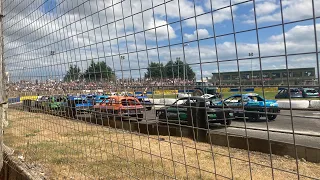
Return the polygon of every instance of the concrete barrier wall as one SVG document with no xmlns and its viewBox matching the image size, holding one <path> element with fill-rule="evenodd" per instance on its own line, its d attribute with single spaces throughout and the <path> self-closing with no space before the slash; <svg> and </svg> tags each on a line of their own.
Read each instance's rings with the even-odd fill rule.
<svg viewBox="0 0 320 180">
<path fill-rule="evenodd" d="M 296 158 L 295 147 L 293 144 L 257 138 L 253 137 L 249 137 L 234 135 L 228 135 L 228 137 L 223 133 L 215 132 L 211 132 L 209 135 L 206 130 L 197 130 L 199 131 L 203 131 L 203 133 L 197 133 L 195 129 L 188 127 L 173 125 L 168 126 L 164 124 L 151 123 L 145 122 L 135 122 L 123 121 L 111 119 L 104 119 L 96 122 L 102 125 L 125 130 L 132 132 L 136 132 L 148 135 L 156 135 L 185 137 L 193 139 L 195 136 L 199 135 L 202 137 L 197 137 L 197 141 L 201 142 L 205 142 L 210 144 L 222 146 L 229 146 L 233 148 L 243 149 L 247 150 L 248 146 L 247 142 L 249 143 L 250 151 L 256 151 L 269 154 L 269 141 L 271 146 L 272 154 L 283 156 L 286 155 Z M 296 145 L 298 157 L 297 158 L 302 159 L 302 158 L 310 162 L 320 163 L 320 149 L 309 147 L 304 146 Z"/>
<path fill-rule="evenodd" d="M 320 108 L 320 100 L 311 100 L 310 103 L 310 107 L 313 108 Z"/>
<path fill-rule="evenodd" d="M 294 108 L 309 108 L 309 104 L 310 104 L 309 100 L 291 100 L 291 107 Z M 280 100 L 276 101 L 278 102 L 280 108 L 290 108 L 290 101 L 288 100 Z"/>
</svg>

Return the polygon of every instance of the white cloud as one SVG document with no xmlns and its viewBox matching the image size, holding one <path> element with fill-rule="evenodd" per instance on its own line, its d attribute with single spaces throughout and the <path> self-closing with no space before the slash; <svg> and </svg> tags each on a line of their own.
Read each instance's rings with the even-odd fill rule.
<svg viewBox="0 0 320 180">
<path fill-rule="evenodd" d="M 273 2 L 271 2 L 265 1 L 267 2 L 259 3 L 256 5 L 256 14 L 259 16 L 269 14 L 273 12 L 280 7 L 279 5 Z M 250 11 L 254 11 L 253 9 Z"/>
<path fill-rule="evenodd" d="M 193 34 L 184 34 L 184 38 L 185 36 L 186 40 L 191 41 L 197 39 L 198 36 L 198 39 L 202 39 L 208 37 L 209 37 L 209 32 L 205 29 L 198 29 L 198 31 L 194 31 Z"/>
<path fill-rule="evenodd" d="M 312 1 L 310 0 L 284 0 L 282 1 L 283 9 L 283 17 L 285 21 L 292 21 L 304 19 L 313 17 Z M 257 3 L 257 13 L 258 17 L 257 19 L 258 23 L 273 22 L 277 22 L 281 21 L 281 19 L 280 4 L 274 3 L 276 2 L 263 2 L 261 3 Z M 320 2 L 319 0 L 315 0 L 314 2 L 315 8 L 315 12 L 316 16 L 320 16 L 320 8 L 316 8 L 320 6 Z M 254 21 L 252 20 L 247 20 L 246 23 L 254 23 Z"/>
</svg>

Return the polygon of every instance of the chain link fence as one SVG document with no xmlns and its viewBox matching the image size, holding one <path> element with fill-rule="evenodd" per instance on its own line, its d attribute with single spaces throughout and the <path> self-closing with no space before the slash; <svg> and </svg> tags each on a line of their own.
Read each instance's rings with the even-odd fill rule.
<svg viewBox="0 0 320 180">
<path fill-rule="evenodd" d="M 3 50 L 1 84 L 0 102 L 5 105 L 2 112 L 4 162 L 3 177 L 18 174 L 31 179 L 320 179 L 320 143 L 319 49 L 319 30 L 320 0 L 314 0 L 143 0 L 79 0 L 75 1 L 61 0 L 2 0 L 2 18 Z"/>
</svg>

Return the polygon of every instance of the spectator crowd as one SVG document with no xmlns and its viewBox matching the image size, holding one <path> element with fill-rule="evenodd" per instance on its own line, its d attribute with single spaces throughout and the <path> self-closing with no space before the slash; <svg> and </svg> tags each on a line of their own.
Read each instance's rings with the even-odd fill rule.
<svg viewBox="0 0 320 180">
<path fill-rule="evenodd" d="M 132 79 L 128 80 L 118 80 L 115 82 L 91 81 L 90 82 L 86 81 L 73 81 L 67 82 L 56 80 L 51 80 L 49 79 L 44 82 L 40 82 L 36 80 L 34 81 L 30 81 L 22 80 L 18 82 L 12 82 L 8 83 L 8 87 L 10 92 L 45 92 L 64 91 L 68 92 L 68 91 L 91 90 L 97 90 L 101 89 L 107 91 L 117 91 L 125 89 L 131 89 L 129 90 L 138 89 L 163 89 L 161 88 L 170 89 L 178 89 L 184 85 L 189 86 L 193 86 L 194 81 L 186 80 L 186 81 L 179 79 L 167 79 L 155 80 L 151 79 L 135 80 Z"/>
</svg>

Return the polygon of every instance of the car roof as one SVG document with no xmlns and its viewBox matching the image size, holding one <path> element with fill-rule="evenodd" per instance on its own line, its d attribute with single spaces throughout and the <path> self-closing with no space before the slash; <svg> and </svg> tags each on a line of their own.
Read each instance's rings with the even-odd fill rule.
<svg viewBox="0 0 320 180">
<path fill-rule="evenodd" d="M 113 98 L 118 101 L 125 99 L 127 100 L 131 99 L 132 100 L 136 100 L 136 98 L 131 96 L 110 96 L 110 98 Z"/>
<path fill-rule="evenodd" d="M 210 101 L 208 100 L 210 99 L 199 96 L 192 96 L 190 97 L 184 97 L 177 99 L 180 100 L 199 100 L 202 101 L 200 100 L 205 101 Z"/>
<path fill-rule="evenodd" d="M 97 95 L 96 97 L 98 98 L 103 97 L 110 97 L 107 95 Z"/>
</svg>

